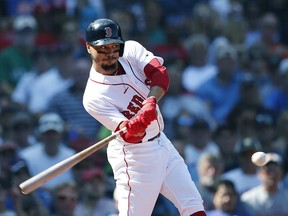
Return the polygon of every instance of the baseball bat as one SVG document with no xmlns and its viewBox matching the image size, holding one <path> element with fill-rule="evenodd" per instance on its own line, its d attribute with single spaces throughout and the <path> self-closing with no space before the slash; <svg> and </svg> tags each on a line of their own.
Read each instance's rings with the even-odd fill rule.
<svg viewBox="0 0 288 216">
<path fill-rule="evenodd" d="M 33 191 L 40 187 L 48 181 L 64 172 L 65 171 L 86 158 L 98 150 L 106 145 L 112 140 L 116 138 L 120 133 L 122 133 L 126 132 L 126 127 L 125 127 L 120 130 L 110 135 L 102 140 L 83 150 L 66 159 L 59 162 L 49 168 L 30 178 L 20 184 L 19 187 L 22 194 L 28 194 Z"/>
</svg>

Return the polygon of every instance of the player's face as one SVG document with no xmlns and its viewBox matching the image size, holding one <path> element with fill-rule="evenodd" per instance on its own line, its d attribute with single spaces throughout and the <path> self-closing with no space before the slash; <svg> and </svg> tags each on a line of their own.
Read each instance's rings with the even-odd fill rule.
<svg viewBox="0 0 288 216">
<path fill-rule="evenodd" d="M 98 46 L 93 46 L 89 44 L 87 44 L 87 49 L 90 54 L 93 61 L 94 67 L 95 65 L 96 70 L 106 75 L 111 75 L 117 70 L 118 64 L 117 62 L 119 57 L 120 48 L 120 44 L 110 44 Z"/>
</svg>

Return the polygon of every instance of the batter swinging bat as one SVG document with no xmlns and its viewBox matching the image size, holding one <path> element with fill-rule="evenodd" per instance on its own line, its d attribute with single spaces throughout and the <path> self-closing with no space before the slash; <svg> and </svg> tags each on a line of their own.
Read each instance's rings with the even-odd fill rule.
<svg viewBox="0 0 288 216">
<path fill-rule="evenodd" d="M 126 127 L 125 127 L 120 130 L 114 133 L 93 145 L 64 160 L 43 171 L 20 184 L 19 187 L 22 193 L 24 194 L 28 194 L 33 191 L 35 190 L 44 184 L 48 181 L 64 172 L 65 171 L 89 156 L 98 150 L 106 145 L 112 140 L 116 138 L 120 133 L 122 133 L 126 132 Z"/>
</svg>

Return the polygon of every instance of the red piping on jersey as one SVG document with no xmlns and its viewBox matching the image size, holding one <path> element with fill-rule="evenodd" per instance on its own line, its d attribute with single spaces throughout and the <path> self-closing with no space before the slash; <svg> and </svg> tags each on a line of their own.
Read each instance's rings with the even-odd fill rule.
<svg viewBox="0 0 288 216">
<path fill-rule="evenodd" d="M 130 204 L 131 189 L 132 190 L 130 183 L 130 176 L 128 170 L 128 163 L 126 159 L 126 154 L 124 148 L 126 146 L 123 146 L 122 151 L 123 149 L 124 157 L 124 161 L 126 165 L 126 172 L 128 179 L 127 184 L 129 188 L 128 201 L 127 206 L 128 204 L 127 208 L 128 206 L 127 211 L 127 216 L 129 216 Z"/>
</svg>

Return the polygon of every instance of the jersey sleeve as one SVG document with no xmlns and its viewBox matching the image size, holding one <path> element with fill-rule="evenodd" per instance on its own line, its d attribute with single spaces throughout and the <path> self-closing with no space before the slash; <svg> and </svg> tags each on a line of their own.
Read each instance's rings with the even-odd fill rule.
<svg viewBox="0 0 288 216">
<path fill-rule="evenodd" d="M 137 67 L 142 71 L 144 71 L 145 66 L 154 59 L 156 58 L 160 63 L 162 66 L 164 62 L 163 58 L 154 55 L 153 53 L 149 51 L 143 46 L 139 43 L 135 41 L 130 40 L 125 42 L 124 53 L 125 57 L 135 66 Z"/>
</svg>

